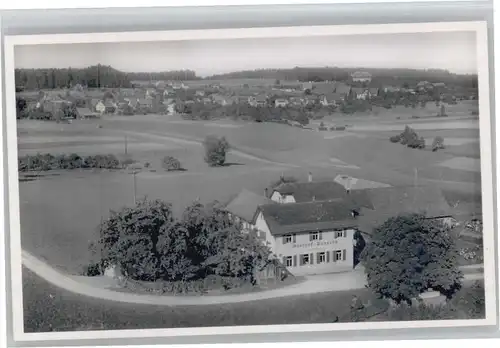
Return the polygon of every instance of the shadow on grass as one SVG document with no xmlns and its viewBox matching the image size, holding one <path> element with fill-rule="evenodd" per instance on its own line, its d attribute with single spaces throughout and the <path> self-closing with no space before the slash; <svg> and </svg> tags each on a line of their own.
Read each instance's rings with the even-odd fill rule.
<svg viewBox="0 0 500 348">
<path fill-rule="evenodd" d="M 237 166 L 241 166 L 245 165 L 244 163 L 228 162 L 225 163 L 221 165 L 218 166 L 220 167 L 224 167 Z"/>
</svg>

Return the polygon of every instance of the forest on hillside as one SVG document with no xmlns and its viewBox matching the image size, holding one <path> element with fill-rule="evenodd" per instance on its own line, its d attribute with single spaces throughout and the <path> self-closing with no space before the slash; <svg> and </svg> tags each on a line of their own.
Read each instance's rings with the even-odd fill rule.
<svg viewBox="0 0 500 348">
<path fill-rule="evenodd" d="M 202 79 L 193 70 L 181 70 L 149 73 L 143 72 L 128 73 L 120 71 L 109 66 L 95 65 L 85 68 L 15 69 L 16 86 L 25 90 L 51 89 L 69 87 L 79 84 L 92 88 L 106 87 L 111 88 L 123 87 L 121 88 L 133 87 L 132 81 L 185 81 Z M 477 82 L 478 78 L 476 74 L 465 75 L 451 73 L 445 70 L 388 69 L 365 69 L 373 76 L 371 85 L 377 87 L 390 85 L 401 86 L 415 86 L 419 81 L 440 82 L 465 88 L 477 88 Z M 228 79 L 259 78 L 274 79 L 282 81 L 348 81 L 352 72 L 364 69 L 330 67 L 316 68 L 303 68 L 298 67 L 291 69 L 264 69 L 241 71 L 209 76 L 203 79 L 210 80 L 214 79 L 221 80 Z"/>
<path fill-rule="evenodd" d="M 427 81 L 433 83 L 442 82 L 467 88 L 477 88 L 477 74 L 455 74 L 445 70 L 430 69 L 426 70 L 416 69 L 398 69 L 365 68 L 311 67 L 296 67 L 292 69 L 263 69 L 240 71 L 214 75 L 207 77 L 207 79 L 226 79 L 249 78 L 257 78 L 276 79 L 286 81 L 300 81 L 304 82 L 309 81 L 319 82 L 324 81 L 349 81 L 351 74 L 356 71 L 369 71 L 372 75 L 372 84 L 381 86 L 386 85 L 396 85 L 403 86 L 405 83 L 411 86 L 416 84 L 421 81 Z"/>
</svg>

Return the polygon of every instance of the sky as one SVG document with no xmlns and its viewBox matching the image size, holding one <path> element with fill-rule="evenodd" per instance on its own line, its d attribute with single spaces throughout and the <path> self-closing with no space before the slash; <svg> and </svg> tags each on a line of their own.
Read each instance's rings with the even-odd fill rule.
<svg viewBox="0 0 500 348">
<path fill-rule="evenodd" d="M 108 65 L 126 72 L 150 72 L 188 69 L 193 70 L 200 76 L 204 76 L 234 71 L 267 68 L 280 68 L 333 66 L 340 67 L 440 69 L 444 69 L 458 73 L 477 73 L 475 32 L 436 32 L 434 33 L 382 34 L 286 38 L 213 40 L 185 41 L 141 42 L 40 45 L 17 46 L 15 52 L 16 68 L 81 68 L 96 64 Z"/>
</svg>

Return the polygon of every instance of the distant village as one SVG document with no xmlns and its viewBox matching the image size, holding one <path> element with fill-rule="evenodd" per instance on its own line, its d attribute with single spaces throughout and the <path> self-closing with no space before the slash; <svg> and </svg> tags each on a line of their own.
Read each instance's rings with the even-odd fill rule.
<svg viewBox="0 0 500 348">
<path fill-rule="evenodd" d="M 18 118 L 53 120 L 97 118 L 106 114 L 112 115 L 179 114 L 196 119 L 196 110 L 211 109 L 221 107 L 274 108 L 304 110 L 309 113 L 309 119 L 312 113 L 321 109 L 329 111 L 338 110 L 344 113 L 352 113 L 359 110 L 363 111 L 374 106 L 389 108 L 397 104 L 413 107 L 431 102 L 453 104 L 462 100 L 477 99 L 477 90 L 448 86 L 442 82 L 421 81 L 411 87 L 406 83 L 401 86 L 388 85 L 376 86 L 372 83 L 372 76 L 369 72 L 358 71 L 351 74 L 349 81 L 333 81 L 311 82 L 285 81 L 276 80 L 274 84 L 262 85 L 255 84 L 225 85 L 218 83 L 200 84 L 200 81 L 136 81 L 131 88 L 90 88 L 78 83 L 68 88 L 47 90 L 42 89 L 34 93 L 23 91 L 23 87 L 18 87 Z"/>
</svg>

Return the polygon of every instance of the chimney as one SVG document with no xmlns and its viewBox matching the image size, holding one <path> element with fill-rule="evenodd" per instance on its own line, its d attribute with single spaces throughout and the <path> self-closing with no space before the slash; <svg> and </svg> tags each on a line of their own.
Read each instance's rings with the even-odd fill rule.
<svg viewBox="0 0 500 348">
<path fill-rule="evenodd" d="M 314 202 L 316 200 L 314 194 L 312 197 L 312 201 Z"/>
<path fill-rule="evenodd" d="M 265 191 L 265 197 L 269 198 L 268 197 L 268 188 L 265 188 L 264 193 Z"/>
<path fill-rule="evenodd" d="M 310 171 L 308 174 L 308 182 L 312 182 L 313 179 L 312 174 Z"/>
</svg>

